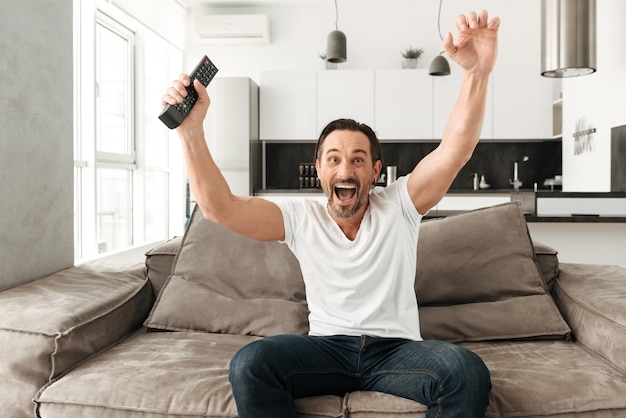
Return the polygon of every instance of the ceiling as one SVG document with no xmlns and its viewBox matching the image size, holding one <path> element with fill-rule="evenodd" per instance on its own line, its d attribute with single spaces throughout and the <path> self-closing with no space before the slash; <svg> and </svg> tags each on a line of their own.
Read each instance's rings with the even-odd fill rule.
<svg viewBox="0 0 626 418">
<path fill-rule="evenodd" d="M 306 3 L 326 3 L 330 0 L 178 0 L 179 2 L 184 4 L 191 8 L 202 6 L 215 6 L 219 7 L 238 6 L 243 6 L 247 5 L 251 6 L 274 5 L 278 5 L 285 4 L 294 5 Z"/>
</svg>

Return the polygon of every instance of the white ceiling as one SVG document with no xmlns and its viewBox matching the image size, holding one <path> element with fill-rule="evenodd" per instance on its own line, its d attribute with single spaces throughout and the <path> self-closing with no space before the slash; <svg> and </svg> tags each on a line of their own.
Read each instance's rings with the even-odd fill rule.
<svg viewBox="0 0 626 418">
<path fill-rule="evenodd" d="M 283 4 L 294 5 L 306 3 L 323 3 L 332 2 L 332 0 L 178 0 L 179 2 L 184 4 L 191 8 L 202 6 L 214 6 L 218 7 L 239 6 L 246 6 L 279 5 Z"/>
</svg>

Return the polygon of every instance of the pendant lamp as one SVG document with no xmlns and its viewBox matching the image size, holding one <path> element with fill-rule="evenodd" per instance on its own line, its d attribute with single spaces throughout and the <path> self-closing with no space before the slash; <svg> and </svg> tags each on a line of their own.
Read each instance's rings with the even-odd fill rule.
<svg viewBox="0 0 626 418">
<path fill-rule="evenodd" d="M 335 30 L 329 33 L 327 40 L 326 61 L 333 63 L 344 63 L 347 59 L 347 42 L 345 34 L 338 30 L 338 11 L 337 0 L 335 0 L 335 9 L 336 15 L 335 26 Z"/>
<path fill-rule="evenodd" d="M 435 57 L 431 63 L 429 67 L 429 75 L 434 76 L 443 76 L 450 75 L 451 71 L 450 66 L 447 60 L 444 56 L 440 54 Z"/>
<path fill-rule="evenodd" d="M 429 67 L 429 75 L 434 76 L 446 76 L 451 74 L 450 66 L 446 58 L 442 54 L 446 51 L 442 51 L 434 58 Z M 442 0 L 440 0 L 439 4 L 438 19 L 438 30 L 441 41 L 443 41 L 443 38 L 441 34 L 441 26 L 440 28 L 441 14 Z"/>
<path fill-rule="evenodd" d="M 596 71 L 596 0 L 542 0 L 542 61 L 541 74 L 546 77 L 559 78 L 580 76 L 590 74 Z"/>
</svg>

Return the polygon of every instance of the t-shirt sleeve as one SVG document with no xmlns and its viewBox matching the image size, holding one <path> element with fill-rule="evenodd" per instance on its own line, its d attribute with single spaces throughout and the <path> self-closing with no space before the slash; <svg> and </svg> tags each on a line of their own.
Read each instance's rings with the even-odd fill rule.
<svg viewBox="0 0 626 418">
<path fill-rule="evenodd" d="M 283 241 L 279 242 L 285 243 L 293 252 L 294 236 L 295 226 L 297 221 L 295 218 L 296 210 L 294 206 L 295 201 L 289 200 L 281 200 L 276 203 L 281 211 L 283 217 L 285 237 Z"/>
<path fill-rule="evenodd" d="M 410 175 L 403 176 L 399 178 L 393 183 L 380 192 L 384 198 L 397 202 L 401 209 L 404 219 L 413 227 L 418 227 L 422 219 L 423 215 L 419 213 L 412 201 L 408 189 L 408 181 Z"/>
</svg>

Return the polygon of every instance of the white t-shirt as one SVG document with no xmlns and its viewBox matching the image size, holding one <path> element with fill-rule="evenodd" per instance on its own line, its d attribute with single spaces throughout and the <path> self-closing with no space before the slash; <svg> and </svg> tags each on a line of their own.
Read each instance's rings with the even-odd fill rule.
<svg viewBox="0 0 626 418">
<path fill-rule="evenodd" d="M 411 201 L 407 187 L 408 176 L 404 176 L 384 189 L 378 188 L 370 193 L 369 204 L 355 239 L 350 241 L 327 212 L 326 204 L 316 200 L 294 201 L 283 201 L 278 203 L 283 215 L 285 228 L 285 242 L 298 258 L 304 279 L 309 310 L 310 335 L 366 335 L 421 340 L 417 302 L 414 289 L 416 266 L 416 253 L 421 216 Z"/>
</svg>

